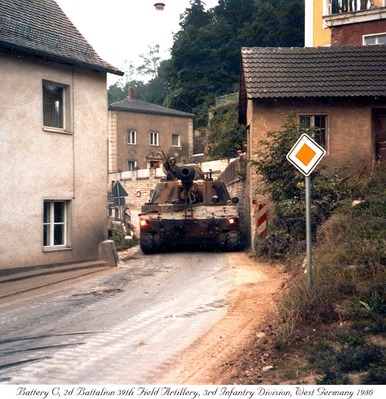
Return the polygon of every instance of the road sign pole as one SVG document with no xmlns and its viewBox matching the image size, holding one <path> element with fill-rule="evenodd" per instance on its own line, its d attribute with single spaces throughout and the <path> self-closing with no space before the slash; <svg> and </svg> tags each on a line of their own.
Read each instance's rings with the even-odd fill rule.
<svg viewBox="0 0 386 399">
<path fill-rule="evenodd" d="M 306 235 L 307 257 L 307 281 L 308 289 L 312 289 L 313 285 L 312 270 L 312 245 L 311 222 L 311 179 L 310 175 L 305 177 L 306 205 Z"/>
<path fill-rule="evenodd" d="M 311 184 L 310 175 L 313 170 L 326 153 L 325 149 L 323 148 L 306 134 L 302 134 L 290 151 L 287 155 L 287 160 L 291 163 L 301 172 L 305 175 L 306 205 L 306 235 L 307 257 L 307 277 L 308 289 L 311 289 L 313 285 L 312 274 L 312 245 L 311 222 Z"/>
</svg>

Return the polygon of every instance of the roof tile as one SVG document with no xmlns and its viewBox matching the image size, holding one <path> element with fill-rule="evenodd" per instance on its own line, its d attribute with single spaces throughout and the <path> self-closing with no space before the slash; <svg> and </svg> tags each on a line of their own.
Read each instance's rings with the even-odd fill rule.
<svg viewBox="0 0 386 399">
<path fill-rule="evenodd" d="M 242 57 L 244 76 L 248 98 L 273 98 L 306 97 L 379 96 L 386 96 L 386 45 L 378 46 L 345 46 L 310 48 L 242 48 Z"/>
<path fill-rule="evenodd" d="M 144 101 L 136 99 L 130 100 L 126 99 L 121 101 L 113 103 L 109 106 L 109 109 L 113 110 L 131 112 L 153 114 L 164 115 L 184 117 L 193 118 L 194 114 L 184 112 Z"/>
<path fill-rule="evenodd" d="M 16 50 L 22 53 L 41 55 L 51 59 L 76 64 L 87 68 L 108 72 L 119 75 L 123 73 L 100 57 L 72 23 L 54 0 L 0 0 L 0 47 Z"/>
</svg>

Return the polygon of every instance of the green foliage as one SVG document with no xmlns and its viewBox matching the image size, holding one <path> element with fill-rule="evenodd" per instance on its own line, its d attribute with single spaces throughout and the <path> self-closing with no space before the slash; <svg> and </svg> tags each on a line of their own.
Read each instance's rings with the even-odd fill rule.
<svg viewBox="0 0 386 399">
<path fill-rule="evenodd" d="M 160 64 L 161 58 L 159 52 L 160 47 L 157 43 L 156 45 L 148 47 L 148 53 L 139 55 L 143 61 L 141 65 L 136 69 L 141 75 L 150 76 L 154 79 L 158 76 L 158 71 Z"/>
<path fill-rule="evenodd" d="M 275 214 L 270 222 L 270 226 L 267 236 L 258 242 L 258 246 L 255 249 L 258 255 L 279 259 L 304 251 L 305 241 L 305 191 L 304 176 L 287 161 L 286 156 L 302 133 L 295 116 L 289 116 L 281 131 L 267 132 L 267 138 L 258 144 L 257 160 L 252 161 L 252 165 L 261 179 L 261 183 L 257 191 L 258 194 L 269 196 L 275 205 Z M 351 191 L 345 183 L 347 176 L 341 171 L 327 177 L 321 173 L 320 169 L 314 171 L 311 176 L 311 219 L 313 236 L 315 240 L 316 229 L 324 222 L 343 200 L 349 196 Z M 308 134 L 313 136 L 314 132 L 310 130 Z"/>
<path fill-rule="evenodd" d="M 221 95 L 236 91 L 238 87 L 241 61 L 240 59 L 241 47 L 250 46 L 293 46 L 303 42 L 303 12 L 304 8 L 302 0 L 285 0 L 273 1 L 275 7 L 267 9 L 258 26 L 254 25 L 254 18 L 266 0 L 220 0 L 218 6 L 205 12 L 202 0 L 191 0 L 191 7 L 187 9 L 180 24 L 181 30 L 176 34 L 171 53 L 171 61 L 165 73 L 165 79 L 168 89 L 166 104 L 172 107 L 188 112 L 194 112 L 197 116 L 195 123 L 196 127 L 207 126 L 207 107 L 213 104 L 214 98 Z M 283 29 L 278 39 L 278 27 L 269 25 L 274 14 Z M 265 42 L 255 40 L 256 30 L 264 29 Z M 255 29 L 247 29 L 253 25 Z"/>
<path fill-rule="evenodd" d="M 386 326 L 386 224 L 384 208 L 385 196 L 385 175 L 381 174 L 368 178 L 355 176 L 345 180 L 339 189 L 349 193 L 343 201 L 343 206 L 337 207 L 327 221 L 319 228 L 316 244 L 313 251 L 313 266 L 314 286 L 312 290 L 307 289 L 305 275 L 293 266 L 292 270 L 295 274 L 290 287 L 278 304 L 280 326 L 277 334 L 278 340 L 277 349 L 284 350 L 293 344 L 295 337 L 301 337 L 304 351 L 308 354 L 309 367 L 321 376 L 317 382 L 321 384 L 340 384 L 353 383 L 347 374 L 360 373 L 362 384 L 384 384 L 386 380 L 385 370 L 386 360 L 386 350 L 383 343 Z M 360 203 L 352 203 L 353 198 L 362 198 Z M 297 340 L 297 347 L 301 346 Z"/>
<path fill-rule="evenodd" d="M 384 367 L 375 367 L 372 369 L 362 377 L 362 379 L 361 383 L 365 385 L 385 385 L 386 383 L 386 372 Z"/>
<path fill-rule="evenodd" d="M 233 103 L 220 106 L 215 109 L 213 118 L 209 121 L 208 142 L 210 148 L 209 157 L 216 159 L 224 157 L 235 157 L 237 150 L 242 148 L 242 144 L 246 139 L 245 126 L 238 123 L 238 104 Z"/>
<path fill-rule="evenodd" d="M 295 0 L 261 0 L 257 2 L 251 23 L 243 25 L 240 34 L 245 47 L 303 47 L 304 21 L 304 2 Z"/>
<path fill-rule="evenodd" d="M 123 235 L 117 232 L 112 232 L 110 239 L 113 240 L 116 246 L 116 249 L 118 252 L 123 251 L 136 245 L 138 245 L 139 242 L 137 237 L 133 237 L 135 238 L 130 242 L 125 240 Z"/>
<path fill-rule="evenodd" d="M 164 83 L 161 78 L 158 77 L 151 80 L 146 84 L 141 81 L 134 80 L 129 82 L 123 87 L 122 87 L 117 83 L 109 87 L 108 94 L 108 101 L 109 105 L 115 102 L 121 101 L 125 99 L 128 95 L 129 86 L 134 89 L 135 97 L 137 99 L 149 102 L 150 103 L 162 105 L 164 100 L 165 92 L 165 88 Z"/>
<path fill-rule="evenodd" d="M 385 352 L 382 347 L 372 344 L 368 344 L 364 338 L 354 334 L 352 331 L 344 331 L 348 339 L 343 342 L 339 345 L 321 344 L 316 345 L 308 359 L 310 363 L 322 377 L 317 380 L 318 384 L 343 384 L 352 383 L 347 375 L 347 373 L 368 371 L 375 367 L 382 367 L 385 363 Z M 353 339 L 353 334 L 356 339 Z"/>
<path fill-rule="evenodd" d="M 136 94 L 137 98 L 186 112 L 195 114 L 195 128 L 206 127 L 208 122 L 208 108 L 212 106 L 216 97 L 237 91 L 239 83 L 241 60 L 241 47 L 254 46 L 303 46 L 304 6 L 303 0 L 219 0 L 218 5 L 212 9 L 205 11 L 203 0 L 190 0 L 190 6 L 181 17 L 180 31 L 175 34 L 170 59 L 160 63 L 158 44 L 150 48 L 148 54 L 142 55 L 143 63 L 136 71 L 152 78 Z M 131 64 L 124 83 L 109 87 L 109 104 L 123 99 L 127 96 L 126 85 L 134 82 L 134 68 Z"/>
</svg>

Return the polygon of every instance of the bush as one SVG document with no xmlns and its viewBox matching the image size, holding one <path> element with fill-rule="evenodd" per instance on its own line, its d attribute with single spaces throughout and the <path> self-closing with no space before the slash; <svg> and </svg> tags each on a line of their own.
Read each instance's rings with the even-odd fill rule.
<svg viewBox="0 0 386 399">
<path fill-rule="evenodd" d="M 267 139 L 260 142 L 258 147 L 257 160 L 251 162 L 261 180 L 257 193 L 269 197 L 275 206 L 273 218 L 270 223 L 269 230 L 265 238 L 258 241 L 258 245 L 255 249 L 257 255 L 278 259 L 282 259 L 304 251 L 306 237 L 305 228 L 306 224 L 305 217 L 306 210 L 305 205 L 305 177 L 287 161 L 286 156 L 292 147 L 303 132 L 293 119 L 291 115 L 281 131 L 267 132 Z M 315 242 L 317 227 L 327 220 L 331 213 L 337 209 L 345 199 L 351 199 L 359 189 L 360 184 L 348 174 L 348 167 L 344 166 L 327 177 L 321 173 L 320 168 L 312 173 L 311 178 L 312 191 L 311 216 L 313 238 Z M 308 134 L 313 137 L 314 132 L 309 129 Z"/>
</svg>

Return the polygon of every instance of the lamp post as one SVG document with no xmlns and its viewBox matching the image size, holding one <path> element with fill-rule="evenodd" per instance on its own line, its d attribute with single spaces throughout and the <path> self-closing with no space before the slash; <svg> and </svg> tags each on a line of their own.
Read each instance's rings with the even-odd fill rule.
<svg viewBox="0 0 386 399">
<path fill-rule="evenodd" d="M 155 9 L 159 11 L 160 11 L 164 10 L 165 4 L 166 3 L 158 2 L 154 4 Z"/>
</svg>

